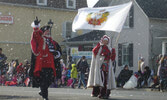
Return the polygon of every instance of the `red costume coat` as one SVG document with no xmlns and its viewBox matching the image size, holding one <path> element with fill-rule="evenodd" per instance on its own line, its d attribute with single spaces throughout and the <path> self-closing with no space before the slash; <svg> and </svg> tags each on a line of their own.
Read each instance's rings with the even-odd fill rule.
<svg viewBox="0 0 167 100">
<path fill-rule="evenodd" d="M 32 33 L 31 44 L 32 51 L 36 57 L 35 66 L 35 68 L 33 72 L 34 76 L 40 76 L 40 71 L 41 73 L 42 68 L 52 68 L 54 73 L 54 76 L 56 76 L 56 71 L 54 62 L 54 58 L 53 54 L 49 52 L 49 50 L 48 46 L 45 41 L 45 38 L 42 36 L 43 34 L 44 33 L 40 30 L 34 30 L 33 35 Z"/>
<path fill-rule="evenodd" d="M 109 61 L 111 56 L 111 53 L 109 49 L 106 45 L 100 45 L 100 44 L 99 42 L 95 48 L 93 48 L 93 52 L 95 56 L 96 56 L 101 46 L 102 46 L 102 51 L 101 49 L 100 55 L 104 56 L 105 58 L 104 59 L 105 61 Z"/>
<path fill-rule="evenodd" d="M 107 46 L 103 46 L 102 50 L 100 54 L 100 55 L 105 56 L 105 59 L 103 60 L 107 60 L 111 59 L 113 62 L 115 60 L 116 54 L 115 48 L 111 48 L 113 49 L 110 51 Z M 101 45 L 100 44 L 99 42 L 96 46 L 96 47 L 93 48 L 93 52 L 95 56 L 96 56 L 99 50 Z"/>
</svg>

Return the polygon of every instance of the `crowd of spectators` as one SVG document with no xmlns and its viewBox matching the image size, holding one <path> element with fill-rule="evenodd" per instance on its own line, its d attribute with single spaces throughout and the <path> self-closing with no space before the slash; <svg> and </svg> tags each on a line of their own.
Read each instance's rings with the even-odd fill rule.
<svg viewBox="0 0 167 100">
<path fill-rule="evenodd" d="M 144 58 L 141 57 L 138 62 L 138 72 L 134 72 L 131 70 L 130 70 L 128 65 L 125 65 L 116 78 L 117 87 L 122 87 L 130 80 L 133 75 L 136 76 L 137 80 L 137 83 L 136 88 L 141 88 L 150 87 L 152 90 L 157 88 L 161 91 L 165 91 L 163 90 L 167 89 L 167 55 L 159 55 L 156 62 L 157 64 L 158 70 L 156 73 L 151 70 L 150 67 L 145 65 Z M 86 89 L 87 79 L 88 79 L 89 67 L 85 56 L 81 57 L 75 64 L 71 56 L 68 57 L 68 58 L 67 67 L 64 63 L 62 58 L 60 61 L 60 63 L 61 71 L 59 76 L 62 76 L 59 78 L 55 78 L 55 80 L 51 86 L 52 87 L 63 87 L 67 86 L 73 88 L 75 88 L 77 82 L 77 87 L 81 89 L 81 85 L 83 85 L 83 88 Z M 29 77 L 30 62 L 27 60 L 26 60 L 22 63 L 18 63 L 20 62 L 16 59 L 17 60 L 13 60 L 8 63 L 6 62 L 7 58 L 2 52 L 2 50 L 0 47 L 0 87 L 1 85 L 10 86 L 31 86 L 31 80 Z"/>
</svg>

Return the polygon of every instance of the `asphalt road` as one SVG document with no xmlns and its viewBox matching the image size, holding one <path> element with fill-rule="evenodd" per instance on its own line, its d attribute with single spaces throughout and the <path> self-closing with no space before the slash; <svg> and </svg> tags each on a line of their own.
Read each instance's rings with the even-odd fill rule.
<svg viewBox="0 0 167 100">
<path fill-rule="evenodd" d="M 140 89 L 141 90 L 135 89 L 131 90 L 115 89 L 117 90 L 113 90 L 111 93 L 109 100 L 167 100 L 167 92 L 162 93 L 157 91 L 152 91 Z M 24 87 L 10 87 L 0 86 L 0 100 L 44 100 L 38 94 L 39 89 L 38 88 Z M 96 97 L 92 97 L 90 96 L 92 89 L 80 89 L 62 88 L 49 88 L 49 100 L 100 100 L 100 99 Z"/>
</svg>

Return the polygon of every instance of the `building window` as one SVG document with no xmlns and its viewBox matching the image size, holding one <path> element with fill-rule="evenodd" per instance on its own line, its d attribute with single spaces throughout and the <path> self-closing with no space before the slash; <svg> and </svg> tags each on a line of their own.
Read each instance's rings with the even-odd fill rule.
<svg viewBox="0 0 167 100">
<path fill-rule="evenodd" d="M 76 7 L 76 0 L 66 0 L 66 6 L 67 8 L 71 8 L 75 9 Z"/>
<path fill-rule="evenodd" d="M 47 5 L 47 0 L 37 0 L 36 3 L 37 1 L 37 5 Z"/>
<path fill-rule="evenodd" d="M 65 22 L 64 21 L 62 30 L 63 34 L 62 33 L 63 38 L 68 39 L 72 38 L 76 36 L 76 33 L 74 32 L 72 32 L 72 22 Z"/>
<path fill-rule="evenodd" d="M 122 47 L 122 64 L 125 65 L 129 65 L 129 51 L 128 44 L 123 44 Z"/>
<path fill-rule="evenodd" d="M 132 43 L 130 44 L 118 44 L 118 66 L 126 65 L 130 65 L 128 66 L 133 67 L 133 44 Z"/>
<path fill-rule="evenodd" d="M 71 38 L 72 34 L 72 23 L 71 22 L 67 22 L 66 25 L 66 38 Z"/>
<path fill-rule="evenodd" d="M 162 55 L 163 55 L 167 54 L 167 41 L 163 41 L 162 44 Z"/>
</svg>

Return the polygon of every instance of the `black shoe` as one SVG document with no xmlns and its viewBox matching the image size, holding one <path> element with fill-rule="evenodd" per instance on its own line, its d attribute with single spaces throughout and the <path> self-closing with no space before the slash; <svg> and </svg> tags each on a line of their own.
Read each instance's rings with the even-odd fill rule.
<svg viewBox="0 0 167 100">
<path fill-rule="evenodd" d="M 103 96 L 102 99 L 108 99 L 110 97 L 107 96 Z"/>
<path fill-rule="evenodd" d="M 91 94 L 91 97 L 97 97 L 97 95 Z"/>
<path fill-rule="evenodd" d="M 108 96 L 103 96 L 99 95 L 98 98 L 103 99 L 108 99 Z"/>
<path fill-rule="evenodd" d="M 40 90 L 39 95 L 42 96 L 42 92 Z"/>
</svg>

